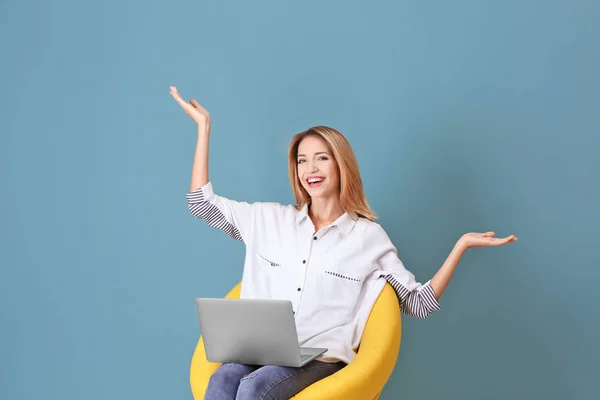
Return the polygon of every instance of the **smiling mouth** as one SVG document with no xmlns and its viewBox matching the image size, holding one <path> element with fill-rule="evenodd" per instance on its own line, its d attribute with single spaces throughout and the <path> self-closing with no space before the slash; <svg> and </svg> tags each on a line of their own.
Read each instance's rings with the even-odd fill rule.
<svg viewBox="0 0 600 400">
<path fill-rule="evenodd" d="M 312 188 L 316 188 L 318 187 L 324 182 L 325 178 L 323 177 L 311 177 L 307 179 L 306 180 L 306 181 L 309 187 Z"/>
</svg>

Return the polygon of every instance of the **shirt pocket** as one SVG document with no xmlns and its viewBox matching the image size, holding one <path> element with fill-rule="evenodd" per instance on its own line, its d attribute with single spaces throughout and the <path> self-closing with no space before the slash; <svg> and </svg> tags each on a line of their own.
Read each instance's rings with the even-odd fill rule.
<svg viewBox="0 0 600 400">
<path fill-rule="evenodd" d="M 268 252 L 255 252 L 254 255 L 253 271 L 251 283 L 252 291 L 255 296 L 263 298 L 281 298 L 285 296 L 283 281 L 285 277 L 283 267 L 283 261 L 279 255 Z"/>
<path fill-rule="evenodd" d="M 280 260 L 279 257 L 271 255 L 267 255 L 262 253 L 255 253 L 255 254 L 260 264 L 266 267 L 281 268 L 282 265 Z"/>
<path fill-rule="evenodd" d="M 345 324 L 349 322 L 353 319 L 362 287 L 363 279 L 356 273 L 349 272 L 339 268 L 324 268 L 320 273 L 320 281 L 319 296 L 322 312 L 327 314 L 327 320 L 331 321 L 333 326 L 337 326 Z"/>
<path fill-rule="evenodd" d="M 281 284 L 281 280 L 285 271 L 284 270 L 284 262 L 279 254 L 276 254 L 271 252 L 267 253 L 263 252 L 256 252 L 255 257 L 257 268 L 256 270 L 260 276 L 265 277 L 264 283 L 269 285 L 272 291 L 274 286 Z"/>
</svg>

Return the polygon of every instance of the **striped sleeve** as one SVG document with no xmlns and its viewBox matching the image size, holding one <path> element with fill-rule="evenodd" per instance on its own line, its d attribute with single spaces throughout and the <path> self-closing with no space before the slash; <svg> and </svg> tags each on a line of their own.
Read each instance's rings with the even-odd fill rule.
<svg viewBox="0 0 600 400">
<path fill-rule="evenodd" d="M 186 196 L 189 210 L 193 216 L 204 221 L 210 226 L 219 229 L 235 240 L 246 242 L 249 234 L 253 215 L 253 205 L 245 202 L 240 202 L 232 200 L 216 195 L 213 190 L 212 183 L 208 182 L 207 184 L 193 191 L 187 193 Z"/>
<path fill-rule="evenodd" d="M 396 292 L 403 313 L 418 318 L 422 318 L 424 319 L 434 312 L 440 310 L 440 305 L 431 286 L 429 281 L 423 285 L 417 284 L 419 286 L 410 290 L 393 274 L 380 275 L 390 283 Z"/>
<path fill-rule="evenodd" d="M 400 306 L 402 312 L 410 316 L 423 319 L 428 318 L 434 311 L 439 311 L 441 307 L 431 286 L 431 281 L 428 281 L 424 284 L 417 282 L 414 275 L 406 269 L 404 265 L 397 255 L 397 250 L 385 232 L 381 229 L 378 235 L 377 258 L 377 263 L 380 269 L 379 277 L 387 280 L 395 290 Z"/>
</svg>

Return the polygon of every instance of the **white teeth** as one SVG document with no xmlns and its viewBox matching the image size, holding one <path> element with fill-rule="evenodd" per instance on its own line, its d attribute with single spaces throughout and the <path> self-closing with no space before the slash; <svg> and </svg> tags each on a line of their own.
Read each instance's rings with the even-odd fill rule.
<svg viewBox="0 0 600 400">
<path fill-rule="evenodd" d="M 324 179 L 316 178 L 310 178 L 308 181 L 308 183 L 311 183 L 320 182 Z"/>
</svg>

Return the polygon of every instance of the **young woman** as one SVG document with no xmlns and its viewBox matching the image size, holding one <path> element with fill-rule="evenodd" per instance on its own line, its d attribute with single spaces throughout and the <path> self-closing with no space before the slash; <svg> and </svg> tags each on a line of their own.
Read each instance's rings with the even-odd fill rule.
<svg viewBox="0 0 600 400">
<path fill-rule="evenodd" d="M 264 202 L 250 204 L 225 198 L 215 193 L 208 176 L 208 156 L 210 125 L 210 114 L 193 98 L 189 103 L 183 100 L 175 87 L 171 87 L 171 94 L 184 110 L 198 124 L 198 137 L 189 192 L 187 198 L 189 209 L 193 215 L 246 245 L 246 253 L 240 298 L 275 298 L 291 300 L 301 346 L 329 348 L 325 354 L 301 368 L 245 365 L 233 363 L 223 364 L 211 377 L 204 399 L 288 399 L 313 383 L 334 373 L 352 361 L 370 311 L 386 282 L 390 283 L 396 291 L 403 313 L 423 319 L 440 309 L 439 300 L 446 288 L 463 253 L 470 247 L 503 245 L 518 240 L 514 235 L 503 238 L 494 238 L 495 232 L 467 233 L 459 239 L 445 262 L 432 279 L 422 284 L 405 268 L 388 236 L 379 224 L 365 197 L 357 162 L 350 145 L 344 136 L 333 128 L 321 126 L 311 128 L 294 136 L 289 147 L 288 167 L 291 184 L 297 204 L 292 205 Z"/>
</svg>

